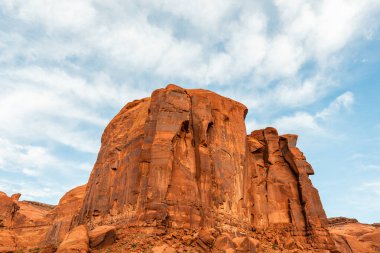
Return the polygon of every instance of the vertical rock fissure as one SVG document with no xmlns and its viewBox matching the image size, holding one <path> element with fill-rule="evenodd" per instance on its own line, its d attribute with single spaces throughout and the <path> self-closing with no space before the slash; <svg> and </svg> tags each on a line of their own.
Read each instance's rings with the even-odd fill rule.
<svg viewBox="0 0 380 253">
<path fill-rule="evenodd" d="M 211 182 L 211 201 L 216 198 L 214 198 L 214 197 L 216 189 L 215 190 L 216 186 L 215 165 L 210 149 L 211 149 L 211 144 L 210 146 L 212 136 L 213 128 L 213 122 L 209 122 L 207 126 L 206 135 L 206 141 L 208 149 L 208 155 L 210 160 L 211 176 L 210 174 Z M 214 217 L 214 210 L 210 207 L 211 208 L 210 213 L 210 220 L 212 228 L 215 224 L 213 223 L 215 222 Z"/>
<path fill-rule="evenodd" d="M 190 128 L 192 133 L 194 145 L 195 165 L 195 169 L 196 173 L 195 174 L 195 178 L 197 186 L 197 190 L 199 195 L 200 204 L 199 208 L 200 208 L 201 217 L 200 224 L 203 225 L 204 223 L 204 209 L 203 205 L 202 200 L 201 181 L 200 183 L 201 175 L 200 155 L 199 152 L 199 132 L 195 130 L 194 124 L 193 103 L 193 97 L 186 91 L 185 90 L 186 94 L 190 97 Z"/>
<path fill-rule="evenodd" d="M 176 160 L 178 149 L 179 149 L 182 142 L 183 142 L 185 146 L 186 156 L 188 158 L 187 153 L 188 155 L 188 148 L 186 138 L 187 140 L 187 134 L 189 134 L 189 120 L 184 120 L 186 121 L 183 121 L 178 132 L 177 132 L 173 138 L 172 143 L 172 169 L 166 194 L 165 199 L 167 205 L 174 206 L 175 204 L 176 212 L 180 212 L 180 203 L 178 199 L 174 201 L 176 201 L 176 203 L 171 203 L 168 198 L 170 191 L 174 184 L 173 179 L 173 175 L 176 171 L 176 170 L 180 169 L 180 165 L 177 159 Z M 170 222 L 171 220 L 168 214 L 167 217 L 169 223 L 167 224 L 170 228 L 171 227 Z M 190 221 L 190 225 L 191 223 L 191 215 L 189 219 Z M 185 205 L 187 204 L 188 205 L 190 203 L 185 203 Z"/>
<path fill-rule="evenodd" d="M 292 168 L 292 164 L 285 158 L 286 156 L 281 147 L 281 152 L 283 155 L 285 159 L 284 160 L 290 169 L 291 172 L 295 178 L 297 183 L 297 187 L 299 199 L 301 206 L 301 210 L 303 215 L 305 226 L 305 232 L 308 233 L 309 233 L 311 228 L 307 218 L 306 206 L 306 202 L 304 200 L 302 191 L 302 187 L 300 181 L 300 175 L 295 172 L 295 171 L 299 171 L 295 168 Z M 288 145 L 287 140 L 285 145 Z M 280 141 L 279 142 L 279 146 L 281 146 Z"/>
<path fill-rule="evenodd" d="M 297 181 L 297 184 L 298 192 L 300 200 L 302 213 L 304 218 L 305 225 L 305 229 L 306 233 L 309 233 L 311 228 L 307 218 L 306 205 L 306 203 L 303 197 L 302 188 L 301 183 L 300 185 L 300 180 L 299 176 L 296 177 Z"/>
<path fill-rule="evenodd" d="M 264 140 L 265 146 L 268 147 L 264 149 L 263 157 L 265 169 L 266 174 L 265 175 L 265 192 L 266 206 L 270 205 L 269 204 L 268 191 L 268 181 L 270 169 L 270 163 L 269 158 L 268 143 L 265 137 Z M 266 219 L 268 225 L 269 223 L 269 212 L 266 212 Z"/>
<path fill-rule="evenodd" d="M 142 149 L 140 154 L 139 171 L 139 197 L 137 201 L 137 209 L 142 209 L 143 214 L 142 217 L 146 216 L 148 210 L 147 210 L 146 206 L 148 195 L 147 197 L 148 177 L 150 169 L 151 153 L 151 146 L 155 136 L 151 136 L 149 132 L 153 130 L 156 135 L 157 120 L 152 118 L 154 117 L 152 112 L 153 108 L 153 98 L 149 105 L 147 117 L 145 121 L 144 128 L 144 133 Z M 148 141 L 149 136 L 152 138 Z M 148 145 L 148 148 L 143 146 Z"/>
<path fill-rule="evenodd" d="M 293 223 L 293 215 L 291 205 L 291 201 L 292 200 L 288 199 L 288 212 L 290 223 Z"/>
</svg>

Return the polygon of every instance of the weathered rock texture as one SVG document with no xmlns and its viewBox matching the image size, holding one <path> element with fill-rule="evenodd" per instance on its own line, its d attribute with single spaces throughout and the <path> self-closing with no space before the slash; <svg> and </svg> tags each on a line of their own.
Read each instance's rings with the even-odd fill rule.
<svg viewBox="0 0 380 253">
<path fill-rule="evenodd" d="M 371 253 L 380 252 L 380 224 L 360 224 L 357 220 L 340 217 L 338 218 L 330 218 L 329 220 L 330 226 L 329 230 L 333 237 L 336 245 L 338 249 L 341 253 Z"/>
<path fill-rule="evenodd" d="M 71 223 L 72 219 L 79 211 L 82 204 L 85 191 L 85 186 L 80 186 L 70 191 L 64 195 L 57 206 L 53 206 L 31 201 L 18 201 L 20 195 L 15 195 L 9 197 L 0 191 L 0 252 L 4 252 L 13 251 L 17 249 L 26 249 L 30 250 L 44 248 L 49 248 L 52 252 L 56 248 L 63 239 L 67 232 L 72 228 Z"/>
<path fill-rule="evenodd" d="M 115 242 L 116 236 L 116 228 L 113 226 L 99 226 L 92 230 L 89 235 L 91 248 L 100 248 L 106 246 L 111 245 Z"/>
<path fill-rule="evenodd" d="M 102 146 L 96 163 L 90 177 L 83 206 L 77 224 L 87 223 L 90 227 L 122 220 L 131 225 L 140 226 L 158 226 L 174 228 L 190 228 L 211 227 L 229 231 L 246 230 L 272 230 L 276 232 L 286 231 L 300 241 L 318 248 L 333 248 L 333 243 L 327 229 L 327 220 L 317 191 L 312 185 L 308 175 L 313 174 L 313 170 L 296 146 L 297 136 L 293 135 L 280 136 L 273 127 L 255 131 L 247 136 L 244 121 L 248 109 L 240 103 L 205 90 L 186 90 L 171 84 L 166 89 L 155 90 L 150 98 L 128 103 L 107 127 L 102 137 Z"/>
<path fill-rule="evenodd" d="M 10 197 L 0 191 L 0 252 L 14 251 L 19 248 L 32 248 L 40 244 L 44 239 L 44 237 L 49 226 L 49 221 L 46 217 L 49 212 L 53 210 L 53 206 L 35 202 L 22 201 L 18 201 L 19 195 Z"/>
<path fill-rule="evenodd" d="M 270 128 L 254 131 L 247 136 L 244 120 L 248 109 L 240 103 L 205 90 L 190 90 L 170 85 L 165 88 L 154 91 L 151 97 L 129 103 L 119 112 L 106 128 L 102 137 L 100 151 L 87 185 L 73 189 L 64 196 L 56 207 L 52 207 L 18 201 L 19 194 L 10 198 L 0 193 L 0 251 L 31 247 L 44 247 L 53 251 L 58 247 L 60 252 L 74 250 L 72 245 L 82 245 L 76 250 L 85 252 L 91 246 L 93 251 L 106 246 L 110 249 L 132 251 L 139 245 L 137 238 L 141 239 L 144 251 L 157 250 L 167 251 L 183 249 L 196 249 L 203 252 L 267 252 L 276 251 L 291 252 L 299 250 L 303 252 L 317 252 L 321 250 L 335 250 L 335 245 L 327 229 L 328 223 L 317 191 L 313 186 L 309 178 L 314 172 L 301 151 L 296 147 L 297 135 L 278 135 L 276 129 Z M 78 237 L 86 241 L 74 241 Z M 131 231 L 135 231 L 131 239 Z"/>
<path fill-rule="evenodd" d="M 89 249 L 89 237 L 87 227 L 83 225 L 80 225 L 69 231 L 62 242 L 59 246 L 57 250 L 57 253 L 71 253 L 75 252 L 82 253 L 87 253 Z"/>
</svg>

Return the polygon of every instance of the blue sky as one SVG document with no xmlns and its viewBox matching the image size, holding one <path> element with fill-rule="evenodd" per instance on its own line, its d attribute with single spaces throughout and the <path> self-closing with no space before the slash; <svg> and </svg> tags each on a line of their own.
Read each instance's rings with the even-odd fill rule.
<svg viewBox="0 0 380 253">
<path fill-rule="evenodd" d="M 356 217 L 363 222 L 380 222 L 380 20 L 380 0 L 344 0 L 306 1 L 302 0 L 246 1 L 211 0 L 207 1 L 128 1 L 72 0 L 60 1 L 38 0 L 0 0 L 0 190 L 10 194 L 21 191 L 23 198 L 56 204 L 66 191 L 87 181 L 99 148 L 102 131 L 111 118 L 129 101 L 148 96 L 155 89 L 174 83 L 189 88 L 207 88 L 248 105 L 247 131 L 273 125 L 282 133 L 299 133 L 299 145 L 316 171 L 311 180 L 319 190 L 328 216 Z"/>
</svg>

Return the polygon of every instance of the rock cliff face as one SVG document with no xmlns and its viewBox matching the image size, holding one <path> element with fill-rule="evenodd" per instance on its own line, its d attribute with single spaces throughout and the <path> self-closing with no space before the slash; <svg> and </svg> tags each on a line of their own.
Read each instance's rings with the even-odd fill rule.
<svg viewBox="0 0 380 253">
<path fill-rule="evenodd" d="M 134 226 L 158 226 L 174 228 L 194 228 L 207 227 L 233 231 L 272 230 L 277 232 L 288 231 L 303 243 L 310 244 L 320 248 L 332 248 L 333 243 L 327 231 L 327 220 L 317 191 L 312 185 L 308 177 L 314 171 L 296 146 L 297 135 L 280 136 L 273 127 L 255 131 L 247 136 L 244 121 L 248 110 L 245 106 L 235 101 L 205 90 L 186 90 L 174 85 L 170 85 L 166 88 L 155 91 L 150 98 L 128 103 L 111 122 L 103 134 L 101 150 L 87 186 L 85 199 L 77 224 L 87 223 L 92 226 L 123 220 Z"/>
<path fill-rule="evenodd" d="M 56 207 L 47 206 L 18 201 L 18 195 L 10 197 L 0 193 L 0 251 L 13 250 L 23 248 L 42 247 L 47 251 L 69 252 L 79 244 L 82 251 L 94 246 L 93 251 L 106 246 L 118 252 L 129 243 L 124 252 L 134 251 L 138 234 L 144 251 L 167 252 L 180 249 L 219 252 L 274 252 L 278 251 L 289 252 L 318 252 L 324 250 L 336 251 L 336 247 L 328 230 L 328 222 L 317 191 L 308 177 L 315 173 L 301 151 L 296 147 L 297 135 L 279 135 L 274 128 L 259 129 L 247 135 L 244 121 L 248 109 L 240 103 L 206 90 L 189 90 L 170 84 L 164 89 L 160 89 L 153 92 L 151 97 L 129 103 L 118 113 L 106 128 L 102 137 L 100 151 L 87 185 L 73 189 L 64 196 Z M 164 244 L 154 246 L 159 242 Z"/>
</svg>

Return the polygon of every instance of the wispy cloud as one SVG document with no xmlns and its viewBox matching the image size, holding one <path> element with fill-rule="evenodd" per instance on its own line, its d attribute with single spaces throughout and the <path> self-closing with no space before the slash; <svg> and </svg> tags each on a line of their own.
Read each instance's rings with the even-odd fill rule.
<svg viewBox="0 0 380 253">
<path fill-rule="evenodd" d="M 370 182 L 364 183 L 357 189 L 361 190 L 364 190 L 369 189 L 373 192 L 380 196 L 380 181 L 373 181 L 375 182 Z"/>
<path fill-rule="evenodd" d="M 0 178 L 0 190 L 12 194 L 18 192 L 23 193 L 23 199 L 39 200 L 43 199 L 52 203 L 56 202 L 69 188 L 84 183 L 83 176 L 87 177 L 93 164 L 80 162 L 72 160 L 66 160 L 58 156 L 45 147 L 33 145 L 20 145 L 5 139 L 0 138 L 0 173 L 4 175 Z M 70 178 L 70 180 L 62 180 L 62 178 Z"/>
<path fill-rule="evenodd" d="M 28 175 L 39 175 L 41 171 L 51 164 L 57 163 L 57 161 L 46 149 L 46 148 L 35 146 L 15 145 L 8 140 L 0 139 L 0 157 L 2 157 L 0 165 L 0 170 L 6 170 L 10 168 L 17 170 Z"/>
<path fill-rule="evenodd" d="M 364 35 L 362 29 L 368 19 L 373 18 L 369 14 L 379 6 L 375 1 L 322 1 L 317 3 L 305 1 L 274 1 L 272 9 L 267 10 L 264 4 L 252 4 L 247 1 L 239 4 L 229 1 L 211 1 L 207 4 L 195 2 L 190 6 L 174 1 L 168 1 L 157 3 L 110 1 L 106 3 L 95 1 L 71 1 L 63 3 L 49 3 L 39 0 L 31 0 L 26 4 L 21 1 L 3 1 L 7 15 L 18 18 L 28 28 L 37 28 L 41 34 L 38 39 L 27 45 L 30 41 L 25 33 L 13 35 L 18 42 L 25 48 L 23 56 L 33 62 L 43 59 L 56 60 L 66 63 L 70 57 L 76 56 L 83 60 L 96 56 L 104 66 L 119 68 L 125 71 L 132 71 L 136 74 L 150 72 L 158 76 L 186 80 L 193 83 L 211 84 L 215 82 L 223 84 L 246 77 L 256 85 L 266 85 L 276 80 L 289 78 L 302 80 L 300 73 L 303 66 L 311 61 L 315 61 L 318 72 L 308 78 L 313 79 L 327 68 L 334 68 L 340 50 L 353 39 Z M 14 57 L 20 56 L 20 51 L 14 50 Z M 276 20 L 276 26 L 272 25 L 271 20 Z M 51 48 L 58 49 L 52 53 Z M 280 86 L 286 85 L 281 81 Z"/>
<path fill-rule="evenodd" d="M 341 113 L 350 109 L 354 101 L 354 96 L 352 92 L 347 91 L 334 99 L 327 107 L 318 112 L 314 114 L 302 111 L 296 111 L 293 115 L 287 116 L 282 116 L 279 118 L 274 120 L 273 125 L 284 132 L 305 133 L 304 132 L 312 133 L 316 135 L 326 134 L 326 130 L 325 126 L 329 123 L 330 118 L 336 117 Z"/>
<path fill-rule="evenodd" d="M 345 110 L 349 109 L 352 105 L 354 101 L 354 97 L 353 93 L 348 91 L 344 93 L 338 97 L 326 108 L 316 114 L 316 117 L 320 118 L 324 120 L 325 120 L 330 117 L 335 116 L 340 112 L 343 110 Z"/>
<path fill-rule="evenodd" d="M 371 180 L 373 181 L 366 182 L 354 187 L 353 192 L 357 194 L 355 197 L 357 208 L 368 208 L 372 211 L 380 211 L 380 203 L 377 201 L 372 201 L 376 198 L 380 198 L 380 180 L 375 181 Z M 365 206 L 361 205 L 361 201 L 359 199 L 364 198 L 370 201 L 367 202 L 368 206 Z"/>
<path fill-rule="evenodd" d="M 109 115 L 105 116 L 100 113 L 110 108 L 121 108 L 124 103 L 138 96 L 134 94 L 145 95 L 135 89 L 128 90 L 124 87 L 113 85 L 107 76 L 101 73 L 94 76 L 92 80 L 87 80 L 82 77 L 70 75 L 59 69 L 44 69 L 40 67 L 29 67 L 25 68 L 15 68 L 0 71 L 1 83 L 3 92 L 0 96 L 0 116 L 4 122 L 0 125 L 0 129 L 9 136 L 34 140 L 51 140 L 85 152 L 98 152 L 99 140 L 92 137 L 94 133 L 93 129 L 103 129 L 109 120 Z"/>
<path fill-rule="evenodd" d="M 32 181 L 24 180 L 15 181 L 13 180 L 9 180 L 1 178 L 0 181 L 0 191 L 9 192 L 9 194 L 18 193 L 22 193 L 21 199 L 34 200 L 38 201 L 42 199 L 49 199 L 52 203 L 56 204 L 58 202 L 54 199 L 59 199 L 65 191 L 66 187 L 59 185 L 53 185 L 42 187 L 40 185 L 36 185 L 36 183 Z"/>
<path fill-rule="evenodd" d="M 360 165 L 359 168 L 360 170 L 365 171 L 380 171 L 380 165 L 378 164 L 363 164 L 365 165 Z"/>
</svg>

